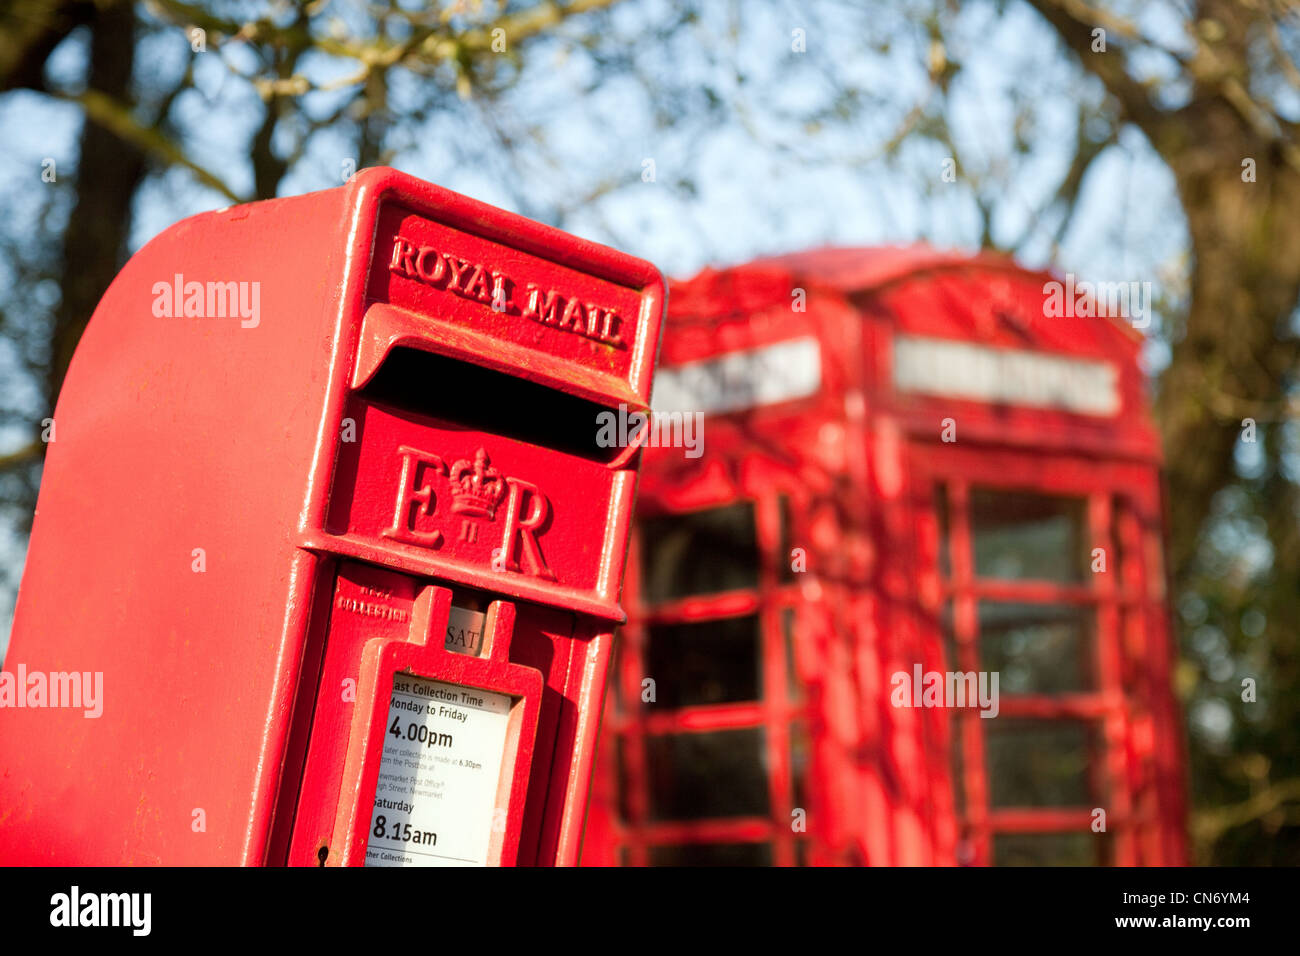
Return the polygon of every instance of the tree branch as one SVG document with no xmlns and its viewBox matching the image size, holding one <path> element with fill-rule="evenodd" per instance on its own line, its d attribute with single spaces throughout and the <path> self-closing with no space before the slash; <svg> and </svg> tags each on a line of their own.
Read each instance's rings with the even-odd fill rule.
<svg viewBox="0 0 1300 956">
<path fill-rule="evenodd" d="M 89 89 L 76 96 L 57 94 L 58 98 L 77 103 L 85 110 L 87 117 L 111 132 L 122 140 L 161 160 L 167 165 L 178 165 L 190 170 L 200 182 L 221 193 L 235 203 L 246 202 L 246 197 L 241 197 L 215 174 L 189 159 L 180 148 L 155 127 L 147 127 L 139 123 L 126 105 L 95 89 Z"/>
<path fill-rule="evenodd" d="M 1300 800 L 1300 778 L 1291 778 L 1271 785 L 1241 803 L 1199 812 L 1193 815 L 1192 830 L 1197 843 L 1212 844 L 1226 831 L 1247 824 L 1267 815 L 1289 801 Z"/>
<path fill-rule="evenodd" d="M 93 8 L 90 4 L 72 2 L 68 0 L 11 0 L 0 15 L 0 90 L 23 88 L 44 90 L 44 65 L 53 49 L 76 27 L 88 21 Z"/>
<path fill-rule="evenodd" d="M 1050 23 L 1068 48 L 1074 52 L 1084 69 L 1098 77 L 1110 93 L 1119 101 L 1126 116 L 1147 134 L 1148 138 L 1155 143 L 1164 124 L 1164 115 L 1151 100 L 1148 88 L 1131 77 L 1127 69 L 1127 57 L 1118 49 L 1109 49 L 1104 53 L 1092 52 L 1093 30 L 1100 27 L 1125 38 L 1138 39 L 1136 31 L 1104 11 L 1098 10 L 1079 0 L 1027 0 Z"/>
<path fill-rule="evenodd" d="M 44 443 L 39 441 L 33 441 L 7 454 L 0 455 L 0 473 L 38 459 L 42 454 L 44 447 Z"/>
</svg>

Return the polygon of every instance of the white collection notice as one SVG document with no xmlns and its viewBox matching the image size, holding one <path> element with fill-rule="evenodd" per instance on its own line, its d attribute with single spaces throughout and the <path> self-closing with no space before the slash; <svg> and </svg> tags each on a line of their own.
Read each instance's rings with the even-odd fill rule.
<svg viewBox="0 0 1300 956">
<path fill-rule="evenodd" d="M 394 680 L 366 856 L 367 866 L 486 866 L 493 826 L 512 698 L 507 695 L 397 673 Z"/>
</svg>

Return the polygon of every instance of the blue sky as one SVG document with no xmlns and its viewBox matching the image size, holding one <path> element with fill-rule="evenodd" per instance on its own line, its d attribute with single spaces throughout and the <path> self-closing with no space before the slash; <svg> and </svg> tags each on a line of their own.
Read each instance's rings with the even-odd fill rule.
<svg viewBox="0 0 1300 956">
<path fill-rule="evenodd" d="M 925 240 L 944 247 L 972 248 L 979 236 L 968 184 L 941 182 L 942 149 L 914 137 L 895 156 L 882 156 L 879 147 L 931 88 L 924 68 L 926 40 L 907 17 L 906 5 L 873 5 L 866 14 L 847 4 L 817 3 L 804 12 L 776 3 L 718 6 L 662 48 L 640 42 L 633 58 L 650 80 L 687 92 L 709 86 L 733 106 L 705 123 L 683 117 L 664 128 L 643 83 L 625 75 L 603 81 L 567 33 L 581 32 L 577 23 L 531 52 L 519 83 L 495 105 L 455 103 L 393 136 L 396 167 L 506 209 L 574 207 L 561 224 L 571 231 L 653 260 L 669 275 L 687 276 L 704 267 L 826 244 L 869 245 Z M 956 18 L 946 56 L 963 64 L 951 94 L 954 135 L 970 173 L 986 180 L 996 204 L 994 238 L 1004 242 L 1021 234 L 1069 164 L 1078 98 L 1099 96 L 1029 8 L 1014 3 L 999 17 L 992 4 L 972 3 Z M 1130 130 L 1097 162 L 1055 261 L 1060 269 L 1098 280 L 1152 280 L 1157 292 L 1180 296 L 1186 272 L 1184 227 L 1171 176 L 1140 135 Z M 79 109 L 36 93 L 0 96 L 0 211 L 8 229 L 22 230 L 36 190 L 59 187 L 41 183 L 42 159 L 54 157 L 64 184 L 71 173 L 94 176 L 93 164 L 78 170 Z M 176 105 L 186 151 L 244 193 L 252 187 L 245 147 L 261 109 L 252 88 L 228 69 L 246 63 L 246 50 L 200 54 L 194 87 Z M 229 204 L 180 168 L 151 179 L 138 196 L 130 239 L 133 250 L 181 217 Z M 284 195 L 337 186 L 352 146 L 342 134 L 322 133 L 280 185 Z M 174 75 L 187 53 L 185 34 L 172 30 L 150 38 L 141 49 L 139 79 Z M 813 126 L 794 118 L 826 105 L 835 85 L 853 87 L 869 105 L 849 123 Z M 613 27 L 631 43 L 671 8 L 658 0 L 631 0 L 618 9 Z M 84 42 L 73 36 L 57 53 L 50 72 L 73 83 L 84 66 Z M 520 145 L 508 165 L 493 142 L 492 128 L 535 130 L 543 143 Z M 408 77 L 393 84 L 393 106 L 406 116 L 427 99 L 428 86 Z M 1013 151 L 1012 128 L 1018 102 L 1033 113 L 1025 156 Z M 1053 254 L 1043 229 L 1023 248 L 1026 264 L 1041 265 Z M 344 74 L 349 65 L 316 57 L 306 70 L 316 80 Z M 0 562 L 21 562 L 21 540 L 0 527 Z M 12 357 L 0 345 L 0 389 L 18 389 Z M 8 639 L 9 596 L 0 594 L 0 653 Z M 603 181 L 622 184 L 589 203 L 578 201 Z M 312 108 L 327 110 L 339 94 L 312 93 Z M 0 431 L 0 452 L 26 439 L 21 433 Z M 795 29 L 805 30 L 806 53 L 790 50 Z M 645 159 L 655 160 L 656 182 L 641 182 Z"/>
</svg>

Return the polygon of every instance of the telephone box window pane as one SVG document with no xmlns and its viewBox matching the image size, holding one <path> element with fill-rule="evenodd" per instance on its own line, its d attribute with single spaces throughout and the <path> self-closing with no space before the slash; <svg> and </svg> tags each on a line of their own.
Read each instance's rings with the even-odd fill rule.
<svg viewBox="0 0 1300 956">
<path fill-rule="evenodd" d="M 994 835 L 993 844 L 994 865 L 1005 866 L 1090 866 L 1099 864 L 1105 835 L 1088 832 L 1063 833 L 1007 833 Z"/>
<path fill-rule="evenodd" d="M 622 820 L 627 821 L 633 819 L 631 810 L 632 800 L 632 792 L 634 784 L 629 775 L 629 757 L 627 750 L 631 745 L 629 738 L 623 735 L 617 736 L 614 750 L 617 787 L 618 812 Z"/>
<path fill-rule="evenodd" d="M 761 728 L 646 737 L 645 741 L 649 781 L 650 817 L 654 820 L 691 820 L 743 816 L 768 816 L 770 812 L 768 781 L 764 767 L 765 735 Z"/>
<path fill-rule="evenodd" d="M 788 700 L 793 703 L 798 702 L 802 699 L 802 687 L 797 668 L 797 661 L 795 648 L 797 616 L 796 609 L 792 607 L 786 607 L 781 610 L 782 635 L 786 674 Z"/>
<path fill-rule="evenodd" d="M 940 624 L 944 652 L 948 670 L 955 671 L 962 670 L 955 632 L 955 612 L 953 602 L 950 600 L 945 602 L 941 613 Z"/>
<path fill-rule="evenodd" d="M 938 557 L 940 574 L 945 580 L 952 577 L 952 569 L 950 549 L 950 519 L 948 489 L 946 484 L 939 484 L 935 486 L 934 493 L 939 541 Z"/>
<path fill-rule="evenodd" d="M 801 809 L 805 811 L 804 821 L 807 822 L 808 798 L 806 782 L 808 778 L 811 753 L 811 744 L 807 729 L 801 721 L 795 721 L 790 724 L 790 743 L 791 753 L 790 764 L 792 779 L 792 796 L 794 803 L 794 809 Z"/>
<path fill-rule="evenodd" d="M 1094 682 L 1091 661 L 1093 624 L 1091 611 L 1087 608 L 1052 605 L 1016 604 L 984 601 L 979 604 L 979 643 L 981 668 L 999 673 L 999 693 L 1022 694 L 1059 694 L 1092 690 Z"/>
<path fill-rule="evenodd" d="M 626 636 L 623 630 L 615 631 L 607 680 L 609 692 L 612 696 L 616 712 L 623 713 L 625 706 L 622 691 L 622 681 L 621 660 Z"/>
<path fill-rule="evenodd" d="M 739 502 L 733 505 L 684 514 L 664 515 L 643 519 L 639 523 L 642 551 L 645 600 L 652 604 L 688 596 L 757 587 L 759 562 L 753 502 Z"/>
<path fill-rule="evenodd" d="M 650 861 L 652 866 L 708 866 L 753 867 L 772 865 L 772 850 L 769 843 L 736 843 L 732 844 L 694 844 L 650 847 Z"/>
<path fill-rule="evenodd" d="M 963 730 L 963 718 L 953 711 L 949 721 L 951 748 L 952 785 L 953 789 L 954 809 L 959 818 L 966 815 L 966 787 Z M 983 719 L 976 716 L 974 719 Z"/>
<path fill-rule="evenodd" d="M 960 818 L 966 811 L 963 743 L 963 717 L 961 711 L 953 710 L 948 712 L 948 723 L 954 808 Z M 954 625 L 954 606 L 952 601 L 945 601 L 940 617 L 940 627 L 947 670 L 955 672 L 964 671 L 958 653 Z"/>
<path fill-rule="evenodd" d="M 976 575 L 980 577 L 1010 579 L 1033 579 L 1069 583 L 1083 580 L 1085 552 L 1084 500 L 1026 493 L 996 491 L 976 488 L 971 492 L 971 521 Z"/>
<path fill-rule="evenodd" d="M 789 495 L 778 495 L 779 535 L 777 562 L 778 575 L 780 583 L 789 583 L 796 580 L 796 573 L 793 568 L 791 553 L 793 548 L 792 541 L 792 523 L 793 517 Z"/>
<path fill-rule="evenodd" d="M 1001 718 L 986 721 L 992 726 L 986 729 L 986 745 L 992 807 L 1076 807 L 1093 805 L 1087 778 L 1091 734 L 1089 725 L 1075 721 L 1014 720 Z"/>
<path fill-rule="evenodd" d="M 746 617 L 714 619 L 698 622 L 652 625 L 647 628 L 646 664 L 648 676 L 656 681 L 656 707 L 672 708 L 759 700 L 761 693 L 759 621 L 756 615 Z"/>
</svg>

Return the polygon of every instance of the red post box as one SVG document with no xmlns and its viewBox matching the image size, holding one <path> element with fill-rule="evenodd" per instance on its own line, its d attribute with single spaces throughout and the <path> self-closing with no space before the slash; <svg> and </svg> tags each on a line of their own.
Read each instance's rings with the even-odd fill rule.
<svg viewBox="0 0 1300 956">
<path fill-rule="evenodd" d="M 608 408 L 646 409 L 665 298 L 662 279 L 652 265 L 386 169 L 368 169 L 339 189 L 206 213 L 173 226 L 141 250 L 114 281 L 89 324 L 60 397 L 5 669 L 19 695 L 0 710 L 0 857 L 7 863 L 326 865 L 573 864 L 577 859 L 613 627 L 624 618 L 618 600 L 635 480 L 635 454 L 598 445 L 598 413 Z"/>
</svg>

